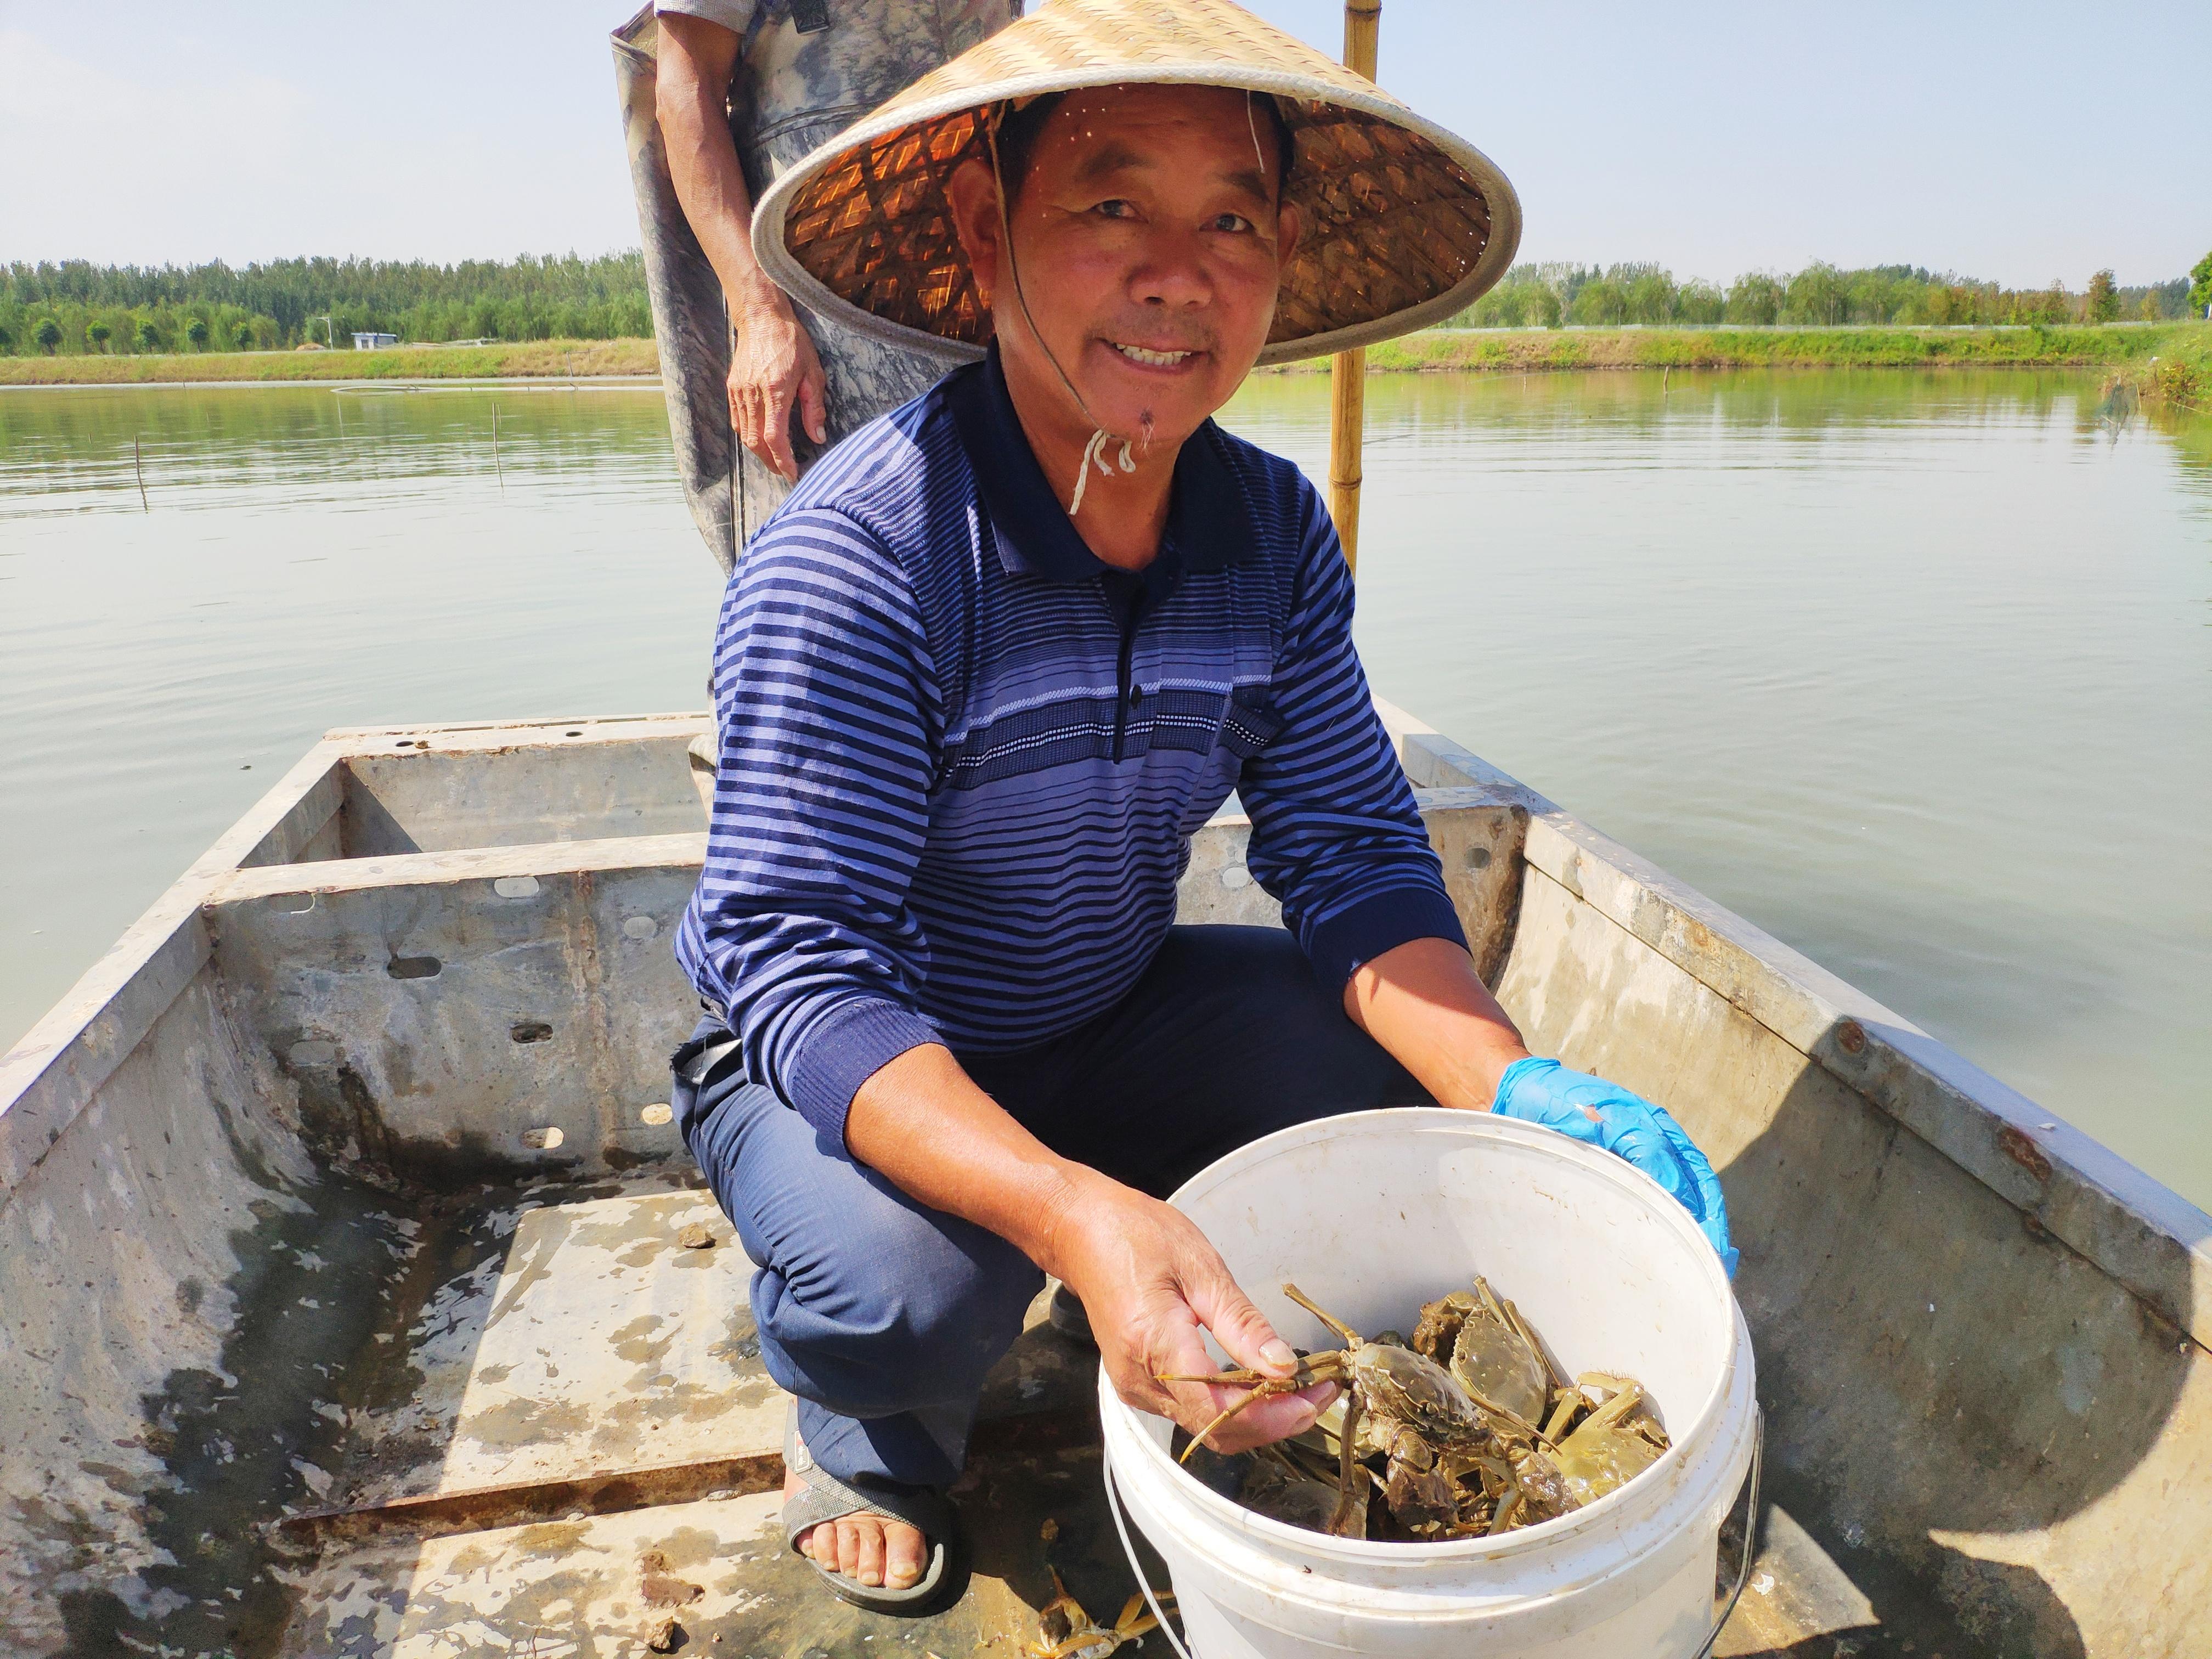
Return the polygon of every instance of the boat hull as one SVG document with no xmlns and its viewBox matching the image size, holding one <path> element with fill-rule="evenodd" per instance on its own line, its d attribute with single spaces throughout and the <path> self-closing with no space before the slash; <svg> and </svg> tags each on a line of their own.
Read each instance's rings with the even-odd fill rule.
<svg viewBox="0 0 2212 1659">
<path fill-rule="evenodd" d="M 690 758 L 703 715 L 335 732 L 187 873 L 0 1067 L 0 1652 L 408 1655 L 544 1639 L 547 1652 L 633 1652 L 668 1617 L 698 1646 L 795 1654 L 892 1630 L 811 1594 L 773 1536 L 782 1405 L 751 1346 L 743 1263 L 668 1121 L 665 1059 L 696 1014 L 668 944 L 704 853 L 704 816 Z M 1712 1154 L 1728 1190 L 1770 1430 L 1762 1553 L 1724 1654 L 1911 1639 L 1920 1653 L 2184 1655 L 2212 1612 L 2212 1420 L 2203 1346 L 2212 1333 L 2203 1213 L 1826 973 L 1397 710 L 1385 710 L 1484 973 L 1534 1046 L 1661 1099 Z M 994 1378 L 963 1507 L 979 1531 L 975 1587 L 921 1641 L 946 1654 L 1028 1637 L 1052 1565 L 1103 1616 L 1127 1594 L 1097 1503 L 1088 1360 L 1039 1326 Z M 1227 814 L 1194 837 L 1181 915 L 1192 922 L 1279 921 L 1243 866 L 1244 823 Z"/>
</svg>

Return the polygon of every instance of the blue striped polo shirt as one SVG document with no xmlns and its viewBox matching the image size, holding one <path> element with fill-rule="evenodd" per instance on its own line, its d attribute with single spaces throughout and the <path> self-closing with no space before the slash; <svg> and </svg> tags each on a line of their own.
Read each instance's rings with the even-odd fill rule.
<svg viewBox="0 0 2212 1659">
<path fill-rule="evenodd" d="M 714 647 L 720 760 L 705 866 L 676 940 L 679 963 L 741 1042 L 746 1070 L 834 1139 L 860 1084 L 898 1054 L 933 1041 L 963 1054 L 1016 1051 L 1060 1035 L 1113 1005 L 1144 972 L 1172 921 L 1190 837 L 1236 790 L 1253 824 L 1247 862 L 1328 987 L 1340 988 L 1359 963 L 1413 938 L 1465 939 L 1352 643 L 1352 589 L 1329 517 L 1296 466 L 1206 423 L 1179 453 L 1161 552 L 1135 575 L 1109 568 L 1084 544 L 1026 442 L 994 356 L 851 435 L 820 460 L 748 546 L 726 590 Z"/>
</svg>

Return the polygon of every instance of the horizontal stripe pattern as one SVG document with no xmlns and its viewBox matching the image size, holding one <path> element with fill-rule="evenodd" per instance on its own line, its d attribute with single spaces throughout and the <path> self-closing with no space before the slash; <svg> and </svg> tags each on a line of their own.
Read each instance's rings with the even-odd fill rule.
<svg viewBox="0 0 2212 1659">
<path fill-rule="evenodd" d="M 1129 698 L 1120 676 L 1122 623 L 1097 576 L 1054 580 L 1003 556 L 970 460 L 946 406 L 971 368 L 836 446 L 750 544 L 725 592 L 714 667 L 721 750 L 706 863 L 677 939 L 678 960 L 741 1039 L 747 1070 L 836 1137 L 854 1091 L 886 1060 L 923 1041 L 978 1054 L 1024 1048 L 1060 1034 L 1110 1006 L 1137 980 L 1170 925 L 1190 836 L 1235 789 L 1254 822 L 1249 864 L 1328 982 L 1341 984 L 1358 962 L 1413 937 L 1462 937 L 1433 853 L 1351 646 L 1352 588 L 1328 516 L 1296 467 L 1208 426 L 1194 438 L 1233 482 L 1250 519 L 1249 557 L 1195 559 L 1140 617 L 1130 653 Z"/>
</svg>

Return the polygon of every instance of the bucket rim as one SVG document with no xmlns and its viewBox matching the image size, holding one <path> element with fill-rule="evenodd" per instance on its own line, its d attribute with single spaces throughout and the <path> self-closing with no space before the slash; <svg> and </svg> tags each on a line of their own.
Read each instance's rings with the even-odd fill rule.
<svg viewBox="0 0 2212 1659">
<path fill-rule="evenodd" d="M 1566 1542 L 1583 1531 L 1615 1523 L 1666 1484 L 1652 1477 L 1677 1474 L 1710 1433 L 1734 1390 L 1741 1360 L 1750 1352 L 1747 1325 L 1716 1252 L 1676 1198 L 1650 1176 L 1615 1155 L 1545 1127 L 1487 1114 L 1433 1106 L 1373 1109 L 1314 1120 L 1272 1133 L 1231 1152 L 1185 1181 L 1166 1200 L 1178 1209 L 1254 1165 L 1327 1138 L 1402 1130 L 1517 1143 L 1614 1182 L 1693 1245 L 1702 1279 L 1728 1301 L 1731 1329 L 1728 1350 L 1711 1389 L 1660 1458 L 1631 1480 L 1596 1501 L 1556 1518 L 1491 1537 L 1419 1542 L 1339 1539 L 1262 1516 L 1209 1488 L 1170 1456 L 1137 1421 L 1140 1414 L 1119 1399 L 1102 1371 L 1101 1404 L 1127 1417 L 1140 1455 L 1184 1483 L 1204 1512 L 1240 1530 L 1319 1555 L 1367 1565 L 1454 1564 L 1510 1558 Z"/>
<path fill-rule="evenodd" d="M 1244 1523 L 1227 1528 L 1209 1510 L 1158 1502 L 1173 1494 L 1141 1479 L 1130 1486 L 1129 1441 L 1152 1442 L 1138 1413 L 1124 1412 L 1109 1420 L 1103 1438 L 1108 1478 L 1120 1491 L 1131 1518 L 1178 1573 L 1192 1554 L 1207 1569 L 1207 1597 L 1271 1627 L 1297 1634 L 1265 1609 L 1293 1608 L 1308 1616 L 1382 1622 L 1401 1632 L 1464 1630 L 1471 1616 L 1491 1625 L 1569 1605 L 1583 1607 L 1621 1582 L 1645 1573 L 1679 1539 L 1709 1534 L 1717 1536 L 1754 1455 L 1759 1416 L 1749 1374 L 1738 1371 L 1730 1385 L 1749 1405 L 1740 1433 L 1723 1432 L 1699 1449 L 1695 1462 L 1676 1473 L 1675 1482 L 1717 1501 L 1702 1504 L 1693 1526 L 1666 1526 L 1663 1503 L 1618 1519 L 1610 1536 L 1557 1539 L 1557 1549 L 1535 1558 L 1437 1556 L 1417 1545 L 1392 1545 L 1388 1562 L 1326 1549 L 1277 1548 L 1346 1543 L 1238 1511 Z M 1543 1583 L 1486 1585 L 1465 1575 L 1493 1571 L 1547 1574 Z M 1565 1585 L 1556 1577 L 1563 1568 L 1575 1576 Z M 1112 1387 L 1101 1369 L 1101 1396 Z"/>
</svg>

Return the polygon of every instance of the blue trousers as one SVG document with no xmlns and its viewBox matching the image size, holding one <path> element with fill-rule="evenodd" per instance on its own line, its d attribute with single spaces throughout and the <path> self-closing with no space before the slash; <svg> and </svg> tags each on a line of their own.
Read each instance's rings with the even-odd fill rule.
<svg viewBox="0 0 2212 1659">
<path fill-rule="evenodd" d="M 678 1079 L 673 1099 L 685 1139 L 757 1268 L 750 1293 L 764 1364 L 775 1382 L 799 1399 L 800 1432 L 812 1456 L 840 1480 L 945 1486 L 958 1475 L 984 1375 L 1016 1338 L 1043 1276 L 1012 1244 L 981 1228 L 923 1206 L 818 1133 L 774 1093 L 732 1068 L 696 1087 Z M 1062 1036 L 1018 1054 L 959 1056 L 974 1081 L 1053 1151 L 1159 1197 L 1224 1153 L 1275 1130 L 1346 1110 L 1431 1103 L 1413 1076 L 1348 1018 L 1286 932 L 1255 927 L 1175 927 L 1145 975 L 1118 1004 Z"/>
</svg>

